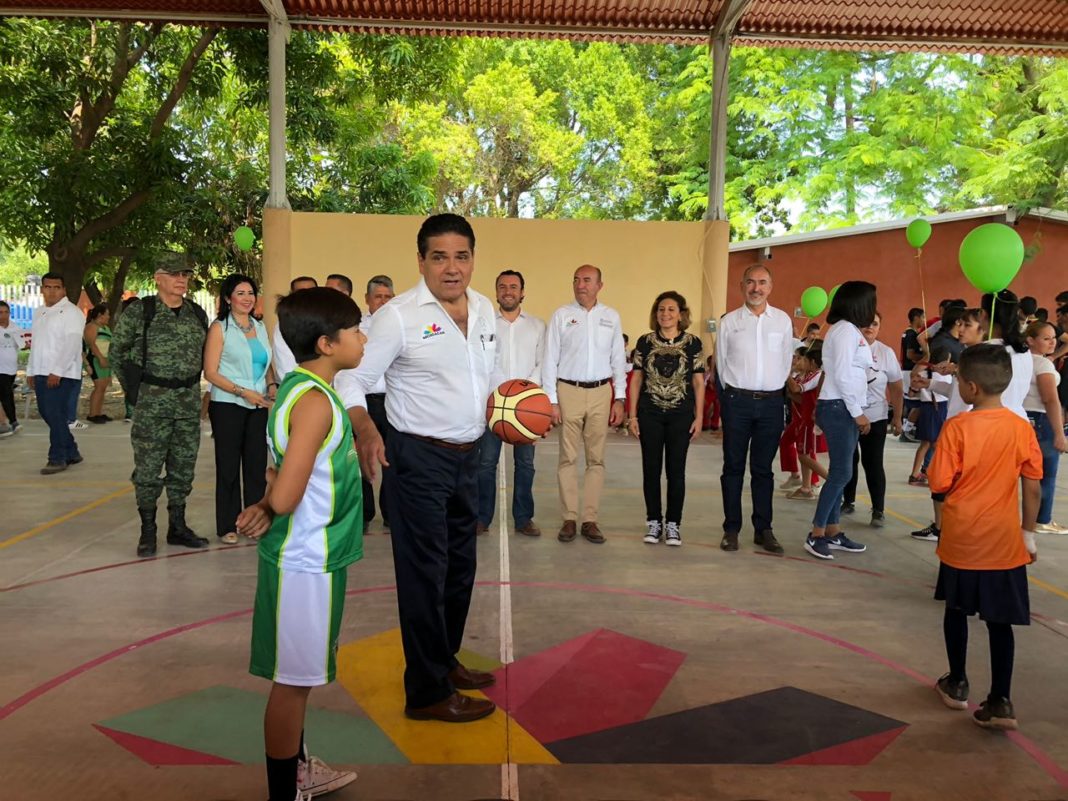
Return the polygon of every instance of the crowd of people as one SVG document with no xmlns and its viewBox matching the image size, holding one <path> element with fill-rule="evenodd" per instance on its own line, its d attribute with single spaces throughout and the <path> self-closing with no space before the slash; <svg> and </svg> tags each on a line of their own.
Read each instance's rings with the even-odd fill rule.
<svg viewBox="0 0 1068 801">
<path fill-rule="evenodd" d="M 362 557 L 362 532 L 378 511 L 391 532 L 405 668 L 406 713 L 411 719 L 467 722 L 493 713 L 493 702 L 460 692 L 488 687 L 495 677 L 457 661 L 476 575 L 476 542 L 494 520 L 501 441 L 485 428 L 485 402 L 492 388 L 511 378 L 538 382 L 548 395 L 558 436 L 559 542 L 606 543 L 599 519 L 608 432 L 621 427 L 640 443 L 646 521 L 644 543 L 681 546 L 689 446 L 707 427 L 722 431 L 722 550 L 737 551 L 743 526 L 742 492 L 749 463 L 753 543 L 771 554 L 785 553 L 774 531 L 775 457 L 779 455 L 787 498 L 815 504 L 803 549 L 818 560 L 867 550 L 844 531 L 843 516 L 855 515 L 860 467 L 865 472 L 874 529 L 886 524 L 885 444 L 891 434 L 918 445 L 908 483 L 930 489 L 934 522 L 912 536 L 939 542 L 938 598 L 946 600 L 945 634 L 950 670 L 938 683 L 939 696 L 952 708 L 966 706 L 966 616 L 979 613 L 991 628 L 992 691 L 975 717 L 982 726 L 1015 727 L 1011 704 L 1012 626 L 1029 622 L 1025 565 L 1035 559 L 1034 532 L 1067 533 L 1052 517 L 1058 459 L 1066 451 L 1064 358 L 1068 353 L 1068 292 L 1057 297 L 1056 324 L 1032 300 L 1005 291 L 983 297 L 977 307 L 946 299 L 933 320 L 913 308 L 899 354 L 879 340 L 882 323 L 874 284 L 848 280 L 832 296 L 825 328 L 813 322 L 796 337 L 792 317 L 770 304 L 774 278 L 764 262 L 744 270 L 740 305 L 719 319 L 715 351 L 706 355 L 685 296 L 671 290 L 657 295 L 650 310 L 649 327 L 628 357 L 619 312 L 598 300 L 606 279 L 598 266 L 582 265 L 573 273 L 571 300 L 544 322 L 523 310 L 525 278 L 510 268 L 496 275 L 494 302 L 471 289 L 476 236 L 465 218 L 445 213 L 427 218 L 417 236 L 419 283 L 399 295 L 386 274 L 369 279 L 361 313 L 350 277 L 332 273 L 323 288 L 308 276 L 293 278 L 271 333 L 257 316 L 259 289 L 254 278 L 236 273 L 223 280 L 213 320 L 186 296 L 193 270 L 180 253 L 159 258 L 154 276 L 158 294 L 126 304 L 113 330 L 106 305 L 84 314 L 68 300 L 62 276 L 45 274 L 26 374 L 51 437 L 44 474 L 57 473 L 83 460 L 70 425 L 84 365 L 93 382 L 88 421 L 106 424 L 103 401 L 111 380 L 118 377 L 128 400 L 141 558 L 156 554 L 158 500 L 167 489 L 167 544 L 203 549 L 210 541 L 191 530 L 184 516 L 201 439 L 201 376 L 210 384 L 206 412 L 214 436 L 216 538 L 232 546 L 243 535 L 261 540 L 250 671 L 273 682 L 264 725 L 271 799 L 339 788 L 354 778 L 309 756 L 303 740 L 303 712 L 310 688 L 332 680 L 346 569 Z M 534 509 L 535 445 L 515 445 L 511 518 L 518 535 L 540 537 Z M 12 433 L 18 426 L 11 390 L 22 341 L 0 301 L 0 403 Z M 1017 507 L 1020 482 L 1024 486 L 1022 527 Z M 373 482 L 382 473 L 376 507 Z"/>
</svg>

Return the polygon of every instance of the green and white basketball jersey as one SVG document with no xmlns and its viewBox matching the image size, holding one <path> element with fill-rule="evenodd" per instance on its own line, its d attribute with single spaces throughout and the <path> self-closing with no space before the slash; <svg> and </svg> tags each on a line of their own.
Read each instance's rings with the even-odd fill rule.
<svg viewBox="0 0 1068 801">
<path fill-rule="evenodd" d="M 332 406 L 333 422 L 328 435 L 317 455 L 304 495 L 292 514 L 276 516 L 269 530 L 259 544 L 259 555 L 278 568 L 301 572 L 323 573 L 340 569 L 362 558 L 363 510 L 361 475 L 349 418 L 339 398 L 331 386 L 309 371 L 299 367 L 284 378 L 269 414 L 267 440 L 276 465 L 281 470 L 288 442 L 291 412 L 305 392 L 318 391 L 326 395 Z"/>
</svg>

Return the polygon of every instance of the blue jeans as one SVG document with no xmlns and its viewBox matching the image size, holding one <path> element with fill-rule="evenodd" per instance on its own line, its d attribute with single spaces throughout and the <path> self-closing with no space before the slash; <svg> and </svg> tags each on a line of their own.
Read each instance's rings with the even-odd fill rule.
<svg viewBox="0 0 1068 801">
<path fill-rule="evenodd" d="M 1043 458 L 1043 477 L 1041 481 L 1041 501 L 1037 519 L 1038 523 L 1049 524 L 1052 520 L 1052 513 L 1060 454 L 1054 447 L 1054 431 L 1045 413 L 1028 411 L 1027 415 L 1034 428 Z"/>
<path fill-rule="evenodd" d="M 513 445 L 514 463 L 512 515 L 516 528 L 522 528 L 531 523 L 534 515 L 533 482 L 535 473 L 534 462 L 535 445 Z M 502 446 L 502 440 L 488 429 L 483 436 L 481 447 L 481 455 L 478 473 L 478 522 L 487 527 L 494 517 L 497 488 L 496 471 Z"/>
<path fill-rule="evenodd" d="M 741 500 L 747 455 L 749 459 L 753 511 L 752 522 L 756 534 L 772 529 L 774 486 L 773 462 L 784 427 L 784 396 L 778 393 L 768 393 L 759 400 L 740 390 L 724 388 L 720 396 L 723 434 L 723 471 L 721 477 L 721 488 L 724 511 L 724 533 L 739 533 L 742 526 L 742 504 Z"/>
<path fill-rule="evenodd" d="M 78 406 L 82 384 L 82 377 L 75 379 L 62 379 L 73 381 L 73 389 L 69 394 L 67 401 L 66 415 L 68 424 L 76 421 L 78 416 Z"/>
<path fill-rule="evenodd" d="M 844 489 L 851 479 L 853 470 L 853 455 L 859 442 L 859 428 L 842 400 L 819 400 L 816 407 L 815 421 L 823 432 L 827 442 L 829 458 L 828 476 L 820 493 L 813 522 L 814 527 L 822 528 L 838 524 Z"/>
<path fill-rule="evenodd" d="M 50 445 L 47 458 L 49 463 L 64 464 L 80 456 L 76 442 L 68 424 L 68 413 L 72 396 L 76 398 L 80 388 L 80 380 L 65 378 L 60 379 L 59 386 L 52 388 L 47 386 L 48 376 L 39 375 L 34 377 L 34 387 L 39 413 L 49 427 L 50 433 Z"/>
</svg>

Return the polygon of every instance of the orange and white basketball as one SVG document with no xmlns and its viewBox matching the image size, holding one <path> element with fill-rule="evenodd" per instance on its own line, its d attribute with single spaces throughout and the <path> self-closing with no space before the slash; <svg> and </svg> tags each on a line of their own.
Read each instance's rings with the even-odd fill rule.
<svg viewBox="0 0 1068 801">
<path fill-rule="evenodd" d="M 503 442 L 514 445 L 530 444 L 541 438 L 551 427 L 552 406 L 547 394 L 536 384 L 527 380 L 513 379 L 504 382 L 492 392 L 487 402 L 487 425 Z"/>
</svg>

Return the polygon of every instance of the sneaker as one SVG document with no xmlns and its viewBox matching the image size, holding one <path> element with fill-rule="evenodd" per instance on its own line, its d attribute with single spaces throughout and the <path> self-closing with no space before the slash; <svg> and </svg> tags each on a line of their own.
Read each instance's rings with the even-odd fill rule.
<svg viewBox="0 0 1068 801">
<path fill-rule="evenodd" d="M 22 427 L 21 423 L 15 420 L 11 425 L 13 433 L 17 433 Z"/>
<path fill-rule="evenodd" d="M 1061 525 L 1055 521 L 1046 524 L 1040 523 L 1036 525 L 1035 529 L 1036 533 L 1064 534 L 1068 534 L 1068 527 Z"/>
<path fill-rule="evenodd" d="M 788 479 L 779 486 L 779 490 L 790 490 L 801 486 L 801 480 L 800 476 L 791 475 Z"/>
<path fill-rule="evenodd" d="M 928 487 L 928 482 L 926 476 L 921 474 L 920 476 L 916 476 L 910 475 L 908 479 L 908 486 Z"/>
<path fill-rule="evenodd" d="M 80 420 L 76 420 L 68 424 L 68 428 L 73 431 L 87 430 L 90 426 L 88 424 Z"/>
<path fill-rule="evenodd" d="M 911 532 L 910 536 L 915 539 L 920 540 L 937 542 L 940 538 L 940 529 L 932 523 L 925 528 Z"/>
<path fill-rule="evenodd" d="M 357 777 L 357 773 L 353 771 L 337 771 L 330 768 L 320 758 L 313 756 L 309 756 L 305 753 L 306 759 L 298 762 L 297 776 L 298 798 L 309 799 L 337 790 L 353 782 Z"/>
<path fill-rule="evenodd" d="M 665 543 L 669 546 L 681 546 L 682 544 L 680 528 L 679 523 L 669 522 L 666 524 Z"/>
<path fill-rule="evenodd" d="M 950 674 L 946 673 L 937 681 L 935 687 L 936 691 L 945 705 L 952 709 L 962 710 L 967 709 L 968 703 L 969 687 L 967 679 L 956 681 L 950 680 Z"/>
<path fill-rule="evenodd" d="M 661 520 L 647 520 L 647 532 L 643 539 L 644 542 L 648 544 L 657 544 L 660 542 L 662 531 Z"/>
<path fill-rule="evenodd" d="M 883 528 L 885 525 L 885 514 L 881 511 L 873 511 L 871 517 L 870 526 L 873 528 Z"/>
<path fill-rule="evenodd" d="M 903 431 L 901 435 L 898 438 L 901 443 L 910 444 L 917 444 L 919 441 L 913 434 L 911 431 Z"/>
<path fill-rule="evenodd" d="M 841 506 L 840 513 L 843 514 L 851 514 L 855 513 L 855 504 L 851 503 L 843 502 Z"/>
<path fill-rule="evenodd" d="M 5 423 L 0 426 L 0 438 L 8 437 L 14 435 L 15 431 L 14 427 Z"/>
<path fill-rule="evenodd" d="M 124 424 L 125 423 L 132 423 L 132 417 L 126 415 L 123 419 Z"/>
<path fill-rule="evenodd" d="M 1000 730 L 1015 730 L 1019 728 L 1011 701 L 1005 698 L 987 698 L 973 714 L 973 719 L 978 726 Z"/>
<path fill-rule="evenodd" d="M 834 556 L 830 553 L 829 541 L 829 537 L 823 537 L 815 538 L 810 535 L 806 540 L 804 544 L 805 551 L 818 558 L 828 560 L 833 560 Z"/>
<path fill-rule="evenodd" d="M 830 549 L 839 550 L 855 553 L 861 553 L 866 551 L 866 546 L 851 540 L 844 532 L 840 532 L 836 536 L 829 538 L 827 544 Z"/>
<path fill-rule="evenodd" d="M 66 462 L 48 462 L 44 468 L 41 468 L 40 473 L 43 475 L 48 475 L 57 473 L 66 470 L 68 466 Z"/>
</svg>

